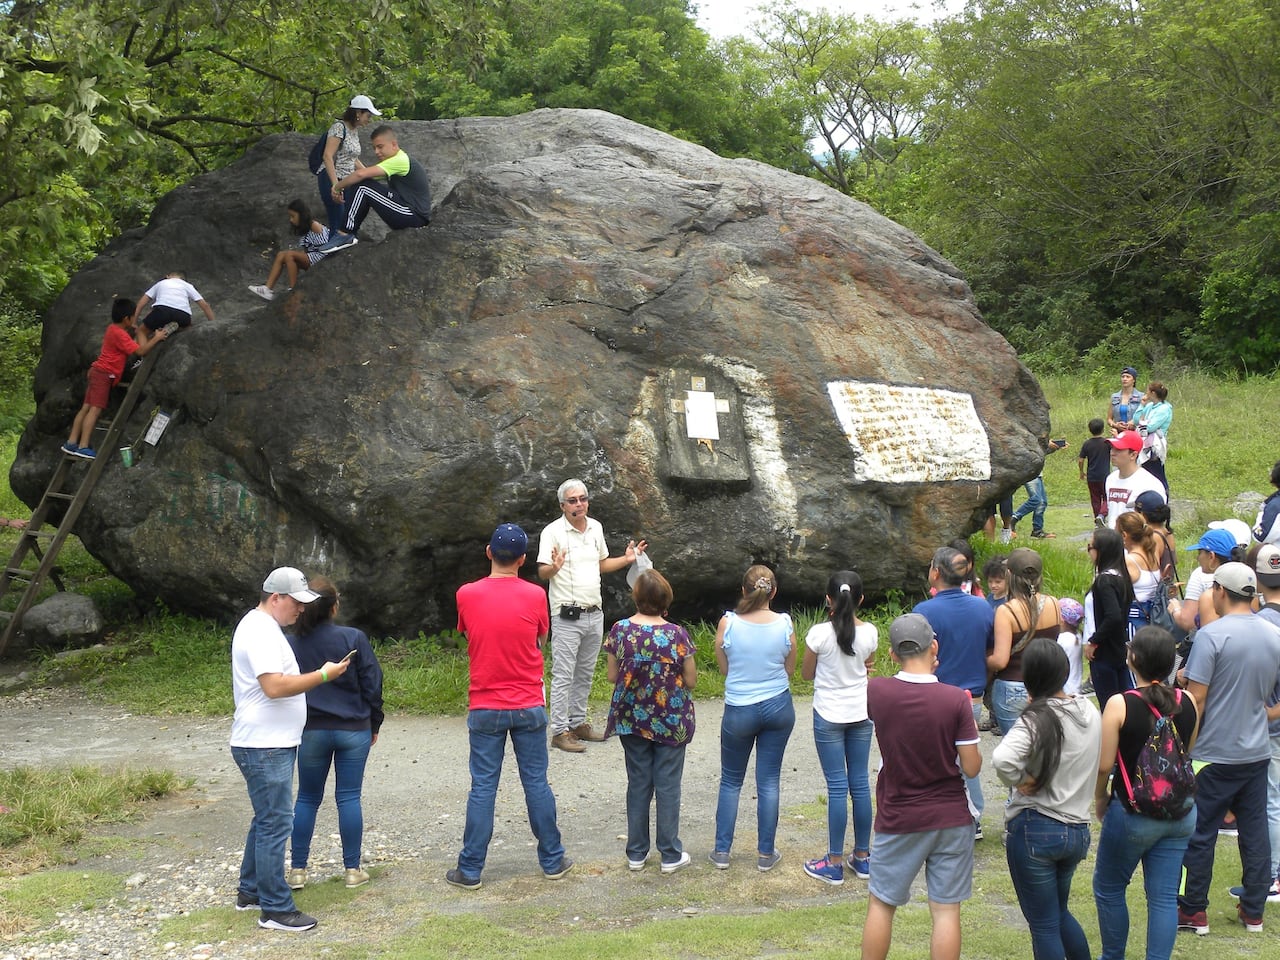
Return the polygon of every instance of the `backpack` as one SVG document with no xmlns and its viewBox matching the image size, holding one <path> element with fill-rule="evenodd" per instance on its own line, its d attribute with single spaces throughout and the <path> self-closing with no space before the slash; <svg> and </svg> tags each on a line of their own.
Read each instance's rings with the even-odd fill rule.
<svg viewBox="0 0 1280 960">
<path fill-rule="evenodd" d="M 324 169 L 324 153 L 328 137 L 328 127 L 321 134 L 318 140 L 312 147 L 308 156 L 309 169 L 315 175 L 319 175 Z M 347 129 L 344 122 L 341 142 L 345 141 Z"/>
<path fill-rule="evenodd" d="M 1192 809 L 1196 790 L 1196 781 L 1192 765 L 1171 716 L 1165 716 L 1143 699 L 1137 690 L 1124 691 L 1140 700 L 1156 715 L 1151 732 L 1136 758 L 1132 781 L 1121 757 L 1117 756 L 1117 762 L 1131 808 L 1136 813 L 1160 820 L 1179 820 Z M 1176 703 L 1181 706 L 1182 690 L 1175 690 Z"/>
</svg>

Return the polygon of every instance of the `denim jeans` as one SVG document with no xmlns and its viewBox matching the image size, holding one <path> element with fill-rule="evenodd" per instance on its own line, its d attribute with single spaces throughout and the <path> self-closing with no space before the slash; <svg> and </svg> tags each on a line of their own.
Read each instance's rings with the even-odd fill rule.
<svg viewBox="0 0 1280 960">
<path fill-rule="evenodd" d="M 973 777 L 964 777 L 968 794 L 971 811 L 976 820 L 981 820 L 985 807 L 985 801 L 982 791 L 981 778 L 980 774 Z M 983 703 L 982 699 L 972 700 L 972 708 L 975 725 L 979 722 Z"/>
<path fill-rule="evenodd" d="M 588 697 L 603 638 L 603 610 L 583 612 L 577 621 L 560 618 L 558 610 L 553 610 L 551 616 L 551 638 L 552 672 L 549 695 L 551 734 L 558 734 L 576 727 L 586 722 Z"/>
<path fill-rule="evenodd" d="M 1104 709 L 1110 697 L 1133 687 L 1132 677 L 1125 663 L 1115 664 L 1099 659 L 1090 660 L 1090 673 L 1100 711 Z"/>
<path fill-rule="evenodd" d="M 1137 863 L 1142 862 L 1147 909 L 1146 960 L 1169 960 L 1175 942 L 1177 926 L 1177 892 L 1181 879 L 1182 861 L 1197 818 L 1194 809 L 1177 821 L 1160 820 L 1128 812 L 1120 802 L 1112 799 L 1101 827 L 1093 884 L 1102 948 L 1100 960 L 1123 960 L 1127 955 L 1129 916 L 1126 891 Z"/>
<path fill-rule="evenodd" d="M 814 709 L 813 714 L 814 742 L 827 785 L 828 854 L 843 857 L 848 815 L 846 794 L 852 799 L 854 826 L 853 851 L 869 852 L 872 826 L 872 807 L 868 771 L 870 747 L 874 728 L 871 720 L 846 723 L 828 722 Z"/>
<path fill-rule="evenodd" d="M 1252 917 L 1262 917 L 1271 880 L 1269 875 L 1271 862 L 1268 825 L 1266 821 L 1268 759 L 1244 764 L 1209 763 L 1196 774 L 1196 825 L 1183 860 L 1185 879 L 1182 893 L 1178 898 L 1179 907 L 1188 914 L 1203 911 L 1207 908 L 1219 825 L 1228 809 L 1236 814 L 1242 873 L 1243 892 L 1239 901 L 1242 912 Z"/>
<path fill-rule="evenodd" d="M 254 814 L 246 837 L 238 888 L 240 892 L 251 898 L 256 897 L 263 912 L 290 912 L 296 909 L 292 895 L 284 876 L 285 846 L 292 830 L 293 808 L 293 775 L 297 747 L 255 748 L 232 746 L 231 753 L 245 780 Z"/>
<path fill-rule="evenodd" d="M 992 682 L 992 713 L 1002 735 L 1007 734 L 1022 713 L 1027 701 L 1027 691 L 1022 681 L 998 680 Z"/>
<path fill-rule="evenodd" d="M 1271 874 L 1273 878 L 1280 877 L 1280 736 L 1272 736 L 1270 740 L 1271 750 L 1271 759 L 1269 763 L 1268 780 L 1267 811 L 1271 850 Z"/>
<path fill-rule="evenodd" d="M 458 869 L 467 878 L 479 878 L 484 867 L 492 834 L 496 799 L 508 735 L 511 740 L 524 793 L 529 824 L 536 839 L 538 860 L 544 872 L 557 868 L 565 854 L 556 820 L 556 802 L 547 780 L 548 758 L 546 711 L 541 706 L 519 710 L 470 710 L 467 721 L 469 735 L 471 787 L 468 796 L 462 850 L 458 859 Z"/>
<path fill-rule="evenodd" d="M 663 863 L 673 863 L 680 860 L 683 850 L 679 835 L 682 778 L 686 751 L 685 745 L 675 746 L 660 744 L 637 735 L 620 735 L 627 775 L 626 811 L 628 824 L 626 851 L 629 860 L 640 861 L 646 858 L 650 849 L 649 813 L 651 804 L 656 800 L 656 828 L 657 846 Z"/>
<path fill-rule="evenodd" d="M 782 758 L 796 719 L 789 689 L 766 700 L 748 705 L 724 707 L 721 731 L 721 776 L 716 814 L 715 851 L 728 853 L 732 846 L 741 789 L 745 779 L 747 764 L 753 748 L 757 748 L 756 769 L 758 853 L 773 854 L 779 810 L 779 789 Z"/>
<path fill-rule="evenodd" d="M 331 762 L 335 773 L 335 800 L 345 868 L 360 868 L 363 825 L 361 799 L 362 781 L 372 739 L 371 730 L 319 730 L 304 730 L 298 753 L 298 791 L 295 805 L 291 846 L 291 866 L 304 869 L 308 863 L 317 812 L 323 798 Z"/>
<path fill-rule="evenodd" d="M 1031 514 L 1033 522 L 1033 532 L 1041 532 L 1044 528 L 1045 511 L 1048 503 L 1044 483 L 1042 476 L 1038 476 L 1034 479 L 1023 484 L 1029 498 L 1015 510 L 1012 516 L 1012 520 L 1015 525 L 1027 514 Z"/>
<path fill-rule="evenodd" d="M 331 192 L 332 184 L 326 168 L 317 175 L 318 187 L 322 202 L 326 211 L 328 225 L 333 233 L 343 229 L 346 221 L 346 202 L 333 200 Z"/>
<path fill-rule="evenodd" d="M 1084 933 L 1068 906 L 1071 882 L 1077 866 L 1087 853 L 1090 840 L 1089 824 L 1062 822 L 1026 808 L 1009 821 L 1006 830 L 1006 855 L 1012 880 L 1022 912 L 1030 927 L 1034 960 L 1091 960 L 1090 949 Z"/>
</svg>

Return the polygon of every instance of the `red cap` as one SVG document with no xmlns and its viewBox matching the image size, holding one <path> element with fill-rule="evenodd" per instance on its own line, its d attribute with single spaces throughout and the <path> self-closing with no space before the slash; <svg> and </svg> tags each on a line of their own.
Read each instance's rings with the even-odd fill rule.
<svg viewBox="0 0 1280 960">
<path fill-rule="evenodd" d="M 1143 448 L 1143 438 L 1135 431 L 1123 431 L 1117 436 L 1109 439 L 1109 443 L 1115 448 L 1124 450 L 1139 451 Z"/>
</svg>

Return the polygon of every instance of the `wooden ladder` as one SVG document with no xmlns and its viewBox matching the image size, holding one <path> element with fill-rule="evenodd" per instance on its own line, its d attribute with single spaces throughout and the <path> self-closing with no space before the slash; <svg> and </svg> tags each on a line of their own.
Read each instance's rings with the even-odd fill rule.
<svg viewBox="0 0 1280 960">
<path fill-rule="evenodd" d="M 11 591 L 22 590 L 20 600 L 12 611 L 0 610 L 0 620 L 4 625 L 0 640 L 0 656 L 21 628 L 23 618 L 38 597 L 46 579 L 52 579 L 59 591 L 64 589 L 55 566 L 56 560 L 104 470 L 114 458 L 116 446 L 144 392 L 144 388 L 161 349 L 153 348 L 145 356 L 114 416 L 98 423 L 96 430 L 105 430 L 105 435 L 99 443 L 95 459 L 88 461 L 60 451 L 60 461 L 25 529 L 20 532 L 19 540 L 0 577 L 0 604 Z M 76 467 L 87 463 L 88 469 L 75 481 Z M 65 509 L 56 525 L 51 518 L 65 505 Z M 29 558 L 34 558 L 35 567 L 25 566 Z M 52 530 L 42 529 L 48 523 Z"/>
</svg>

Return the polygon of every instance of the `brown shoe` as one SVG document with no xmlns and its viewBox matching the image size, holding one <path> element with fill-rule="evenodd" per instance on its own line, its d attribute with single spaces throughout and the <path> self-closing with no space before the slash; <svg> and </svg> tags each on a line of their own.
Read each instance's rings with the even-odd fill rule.
<svg viewBox="0 0 1280 960">
<path fill-rule="evenodd" d="M 565 731 L 555 735 L 551 739 L 551 746 L 570 753 L 583 753 L 587 749 L 571 731 Z"/>
<path fill-rule="evenodd" d="M 602 742 L 606 739 L 603 734 L 596 734 L 590 724 L 585 722 L 569 731 L 579 740 L 590 742 Z"/>
</svg>

